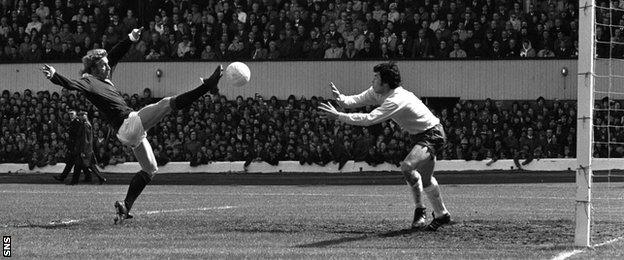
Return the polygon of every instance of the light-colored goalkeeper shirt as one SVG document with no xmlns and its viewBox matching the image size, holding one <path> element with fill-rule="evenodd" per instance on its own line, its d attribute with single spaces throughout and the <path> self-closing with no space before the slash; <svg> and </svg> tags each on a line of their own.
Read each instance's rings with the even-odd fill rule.
<svg viewBox="0 0 624 260">
<path fill-rule="evenodd" d="M 341 94 L 337 101 L 345 108 L 353 108 L 371 105 L 381 105 L 369 113 L 345 113 L 339 112 L 338 119 L 343 122 L 355 125 L 366 126 L 379 123 L 392 118 L 402 129 L 407 131 L 411 134 L 416 134 L 421 133 L 440 123 L 440 121 L 429 109 L 422 101 L 411 92 L 406 90 L 400 86 L 383 95 L 375 93 L 372 86 L 369 89 L 357 95 L 346 96 Z"/>
</svg>

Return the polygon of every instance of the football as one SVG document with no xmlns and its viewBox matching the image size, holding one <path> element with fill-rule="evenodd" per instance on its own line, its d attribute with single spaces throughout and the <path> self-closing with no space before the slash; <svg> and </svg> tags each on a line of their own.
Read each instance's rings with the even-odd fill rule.
<svg viewBox="0 0 624 260">
<path fill-rule="evenodd" d="M 242 87 L 250 81 L 250 71 L 249 67 L 245 64 L 241 62 L 234 62 L 229 64 L 225 70 L 224 75 L 227 83 L 233 86 L 238 87 Z"/>
</svg>

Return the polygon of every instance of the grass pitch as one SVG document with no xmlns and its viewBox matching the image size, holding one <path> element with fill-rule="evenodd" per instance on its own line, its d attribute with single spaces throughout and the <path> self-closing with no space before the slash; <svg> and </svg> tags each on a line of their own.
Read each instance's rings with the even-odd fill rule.
<svg viewBox="0 0 624 260">
<path fill-rule="evenodd" d="M 204 258 L 388 258 L 463 259 L 502 258 L 547 259 L 572 250 L 574 222 L 574 183 L 556 183 L 552 184 L 497 184 L 441 185 L 443 196 L 455 222 L 436 232 L 408 231 L 414 209 L 409 189 L 404 185 L 332 186 L 216 186 L 160 185 L 148 186 L 133 208 L 135 218 L 120 225 L 113 225 L 113 203 L 125 196 L 127 185 L 81 186 L 67 186 L 55 184 L 0 184 L 0 235 L 12 237 L 12 256 L 19 258 L 69 258 L 74 259 L 97 258 Z M 622 183 L 598 183 L 594 192 L 596 218 L 592 238 L 594 244 L 613 241 L 592 250 L 584 250 L 573 255 L 571 259 L 624 258 L 624 204 Z"/>
</svg>

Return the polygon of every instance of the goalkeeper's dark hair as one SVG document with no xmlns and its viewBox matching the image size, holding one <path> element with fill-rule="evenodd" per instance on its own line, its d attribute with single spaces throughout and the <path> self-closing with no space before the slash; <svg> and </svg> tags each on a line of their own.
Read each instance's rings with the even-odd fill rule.
<svg viewBox="0 0 624 260">
<path fill-rule="evenodd" d="M 379 73 L 382 83 L 387 83 L 391 89 L 394 89 L 401 85 L 401 78 L 400 73 L 398 67 L 395 62 L 392 61 L 387 63 L 381 63 L 375 66 L 373 69 L 374 72 Z"/>
<path fill-rule="evenodd" d="M 106 50 L 104 49 L 94 49 L 89 51 L 88 51 L 84 57 L 82 59 L 83 65 L 83 69 L 79 72 L 82 74 L 87 73 L 91 73 L 93 68 L 100 60 L 108 55 Z"/>
</svg>

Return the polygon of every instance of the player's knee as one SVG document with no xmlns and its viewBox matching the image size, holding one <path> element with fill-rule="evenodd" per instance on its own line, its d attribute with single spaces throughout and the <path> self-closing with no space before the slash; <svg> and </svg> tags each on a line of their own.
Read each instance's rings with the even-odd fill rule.
<svg viewBox="0 0 624 260">
<path fill-rule="evenodd" d="M 404 176 L 404 180 L 411 186 L 413 186 L 417 184 L 420 179 L 420 175 L 417 171 L 416 172 L 414 167 L 410 166 L 410 163 L 405 161 L 400 163 L 401 167 L 401 170 Z"/>
<path fill-rule="evenodd" d="M 151 180 L 156 174 L 158 170 L 158 167 L 155 165 L 149 165 L 148 167 L 144 167 L 147 169 L 141 169 L 149 176 Z"/>
<path fill-rule="evenodd" d="M 409 173 L 404 173 L 404 180 L 411 186 L 415 186 L 420 180 L 421 178 L 419 173 L 418 175 L 418 172 L 413 171 Z"/>
<path fill-rule="evenodd" d="M 154 177 L 158 171 L 159 170 L 157 166 L 155 165 L 154 165 L 152 170 L 150 174 L 153 178 Z"/>
<path fill-rule="evenodd" d="M 148 183 L 153 179 L 153 175 L 151 173 L 147 172 L 143 169 L 142 169 L 136 174 L 141 177 L 142 177 L 145 182 Z"/>
<path fill-rule="evenodd" d="M 420 172 L 423 168 L 425 166 L 424 162 L 420 161 L 416 162 L 412 161 L 404 161 L 400 163 L 402 172 L 410 172 L 416 170 Z"/>
</svg>

